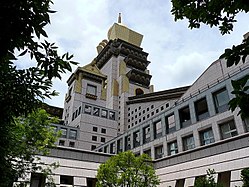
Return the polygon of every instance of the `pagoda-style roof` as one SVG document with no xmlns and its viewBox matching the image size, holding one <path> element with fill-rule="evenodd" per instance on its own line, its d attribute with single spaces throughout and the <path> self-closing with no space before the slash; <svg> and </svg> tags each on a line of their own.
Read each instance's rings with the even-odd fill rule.
<svg viewBox="0 0 249 187">
<path fill-rule="evenodd" d="M 131 69 L 126 75 L 128 78 L 130 82 L 132 82 L 140 84 L 145 87 L 148 87 L 150 84 L 150 80 L 152 76 L 142 71 L 140 71 L 136 69 Z"/>
</svg>

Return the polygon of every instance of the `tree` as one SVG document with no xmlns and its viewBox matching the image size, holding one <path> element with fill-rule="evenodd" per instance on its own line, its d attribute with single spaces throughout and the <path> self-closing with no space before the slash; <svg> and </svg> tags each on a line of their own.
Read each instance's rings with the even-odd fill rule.
<svg viewBox="0 0 249 187">
<path fill-rule="evenodd" d="M 104 163 L 100 165 L 97 175 L 97 187 L 134 187 L 155 187 L 159 184 L 159 180 L 155 173 L 152 163 L 151 159 L 145 154 L 136 157 L 131 151 L 123 152 L 116 155 L 112 157 Z"/>
<path fill-rule="evenodd" d="M 249 185 L 249 168 L 244 168 L 241 172 L 241 178 L 243 182 L 243 186 L 241 187 L 248 187 Z"/>
<path fill-rule="evenodd" d="M 215 178 L 214 177 L 215 171 L 210 169 L 207 170 L 207 175 L 205 177 L 201 177 L 197 178 L 197 180 L 195 182 L 194 187 L 222 187 L 222 185 L 218 183 L 215 182 Z"/>
<path fill-rule="evenodd" d="M 53 78 L 61 78 L 61 74 L 72 70 L 71 65 L 76 63 L 71 60 L 73 56 L 66 53 L 62 55 L 58 54 L 56 45 L 43 39 L 48 37 L 44 28 L 50 21 L 49 14 L 56 11 L 50 10 L 51 0 L 9 0 L 7 1 L 0 1 L 0 23 L 1 27 L 0 36 L 0 119 L 0 130 L 1 134 L 0 139 L 0 186 L 8 186 L 20 172 L 15 168 L 11 159 L 12 155 L 16 155 L 20 157 L 29 158 L 25 157 L 26 153 L 30 153 L 32 158 L 33 152 L 26 152 L 26 144 L 20 148 L 24 150 L 17 149 L 12 146 L 19 146 L 15 142 L 15 129 L 17 124 L 15 119 L 20 116 L 24 117 L 36 110 L 44 98 L 54 96 L 58 93 L 51 90 Z M 24 55 L 28 55 L 34 63 L 32 67 L 25 69 L 17 69 L 14 62 Z M 32 127 L 35 123 L 30 123 L 30 128 L 35 131 Z M 25 164 L 25 159 L 19 160 Z M 33 144 L 34 147 L 38 145 Z"/>
<path fill-rule="evenodd" d="M 233 29 L 233 25 L 236 21 L 236 15 L 240 12 L 249 13 L 249 0 L 238 0 L 234 1 L 230 0 L 223 1 L 217 0 L 172 0 L 173 7 L 171 11 L 175 17 L 175 21 L 187 18 L 189 22 L 189 28 L 199 28 L 201 25 L 201 23 L 208 25 L 211 27 L 218 27 L 222 35 L 225 34 L 229 34 Z M 240 110 L 239 113 L 243 119 L 248 118 L 249 116 L 249 97 L 248 93 L 249 87 L 245 85 L 248 80 L 249 82 L 249 76 L 246 76 L 243 81 L 233 81 L 232 86 L 233 84 L 234 91 L 232 92 L 236 97 L 229 102 L 230 108 L 233 112 L 238 106 Z M 240 45 L 234 46 L 230 49 L 225 49 L 224 55 L 223 53 L 219 58 L 225 58 L 227 61 L 227 66 L 229 67 L 238 64 L 241 60 L 244 64 L 249 52 L 249 37 L 247 37 Z"/>
</svg>

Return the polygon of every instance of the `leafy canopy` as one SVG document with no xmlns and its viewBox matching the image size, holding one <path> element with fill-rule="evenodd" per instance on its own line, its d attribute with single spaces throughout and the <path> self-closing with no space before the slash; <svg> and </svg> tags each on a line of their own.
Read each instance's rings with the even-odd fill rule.
<svg viewBox="0 0 249 187">
<path fill-rule="evenodd" d="M 52 78 L 61 78 L 61 74 L 72 70 L 71 65 L 78 64 L 72 61 L 73 56 L 68 53 L 60 55 L 58 54 L 56 45 L 45 40 L 48 37 L 44 28 L 50 23 L 50 14 L 56 12 L 50 9 L 51 0 L 10 0 L 6 1 L 0 1 L 0 23 L 1 27 L 0 36 L 0 123 L 0 153 L 0 186 L 8 186 L 19 177 L 20 172 L 19 165 L 23 166 L 28 162 L 32 161 L 33 156 L 38 150 L 44 153 L 42 149 L 46 147 L 46 143 L 51 144 L 43 139 L 36 130 L 36 123 L 32 120 L 24 129 L 23 135 L 18 129 L 21 128 L 20 123 L 17 123 L 16 119 L 21 116 L 24 118 L 37 109 L 44 98 L 49 98 L 58 94 L 52 90 Z M 33 61 L 33 66 L 25 69 L 17 69 L 14 62 L 19 59 L 24 54 Z M 31 133 L 38 142 L 26 142 L 20 143 L 20 137 Z M 13 163 L 13 159 L 20 158 L 17 168 Z M 27 167 L 20 167 L 24 172 Z M 37 116 L 34 120 L 39 119 Z"/>
<path fill-rule="evenodd" d="M 97 177 L 97 187 L 127 187 L 125 186 L 132 187 L 155 187 L 159 184 L 159 180 L 155 173 L 152 163 L 151 159 L 145 154 L 136 157 L 131 151 L 123 152 L 116 155 L 112 157 L 103 164 L 101 164 L 98 170 Z"/>
<path fill-rule="evenodd" d="M 211 27 L 218 27 L 222 35 L 230 33 L 233 29 L 233 24 L 237 21 L 236 17 L 240 12 L 249 13 L 249 0 L 226 0 L 222 1 L 218 0 L 171 0 L 173 6 L 171 12 L 175 17 L 175 21 L 184 19 L 184 18 L 188 19 L 189 23 L 189 28 L 200 28 L 201 24 L 205 24 Z M 249 82 L 249 77 L 247 76 L 241 81 L 236 81 L 234 80 L 232 84 L 234 89 L 233 93 L 235 96 L 235 98 L 231 100 L 229 104 L 232 111 L 234 111 L 237 107 L 240 109 L 239 113 L 243 119 L 249 118 L 248 108 L 249 104 L 248 85 L 246 88 L 244 83 Z M 225 53 L 220 56 L 220 59 L 225 58 L 227 61 L 227 66 L 230 67 L 237 64 L 242 61 L 244 63 L 245 63 L 249 54 L 249 36 L 243 40 L 241 44 L 236 46 L 234 44 L 231 49 L 225 49 Z"/>
<path fill-rule="evenodd" d="M 222 187 L 224 186 L 220 184 L 215 182 L 214 174 L 216 174 L 214 170 L 209 169 L 207 170 L 207 174 L 206 176 L 197 178 L 195 182 L 194 187 Z"/>
</svg>

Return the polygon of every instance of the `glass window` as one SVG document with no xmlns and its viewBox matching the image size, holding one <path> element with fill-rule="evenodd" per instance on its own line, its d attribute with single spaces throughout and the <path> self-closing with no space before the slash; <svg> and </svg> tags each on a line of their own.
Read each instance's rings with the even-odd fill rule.
<svg viewBox="0 0 249 187">
<path fill-rule="evenodd" d="M 106 118 L 107 118 L 107 114 L 108 114 L 107 110 L 102 109 L 101 112 L 101 117 Z"/>
<path fill-rule="evenodd" d="M 110 144 L 110 152 L 111 154 L 115 154 L 116 150 L 115 142 L 114 142 Z"/>
<path fill-rule="evenodd" d="M 75 142 L 71 142 L 70 140 L 69 145 L 69 147 L 75 147 Z"/>
<path fill-rule="evenodd" d="M 93 110 L 93 115 L 95 116 L 99 116 L 100 110 L 100 108 L 94 107 Z"/>
<path fill-rule="evenodd" d="M 171 133 L 176 131 L 175 121 L 175 117 L 174 114 L 170 114 L 172 115 L 167 116 L 165 120 L 166 126 L 166 134 Z"/>
<path fill-rule="evenodd" d="M 249 118 L 246 118 L 244 121 L 246 128 L 247 132 L 249 132 Z"/>
<path fill-rule="evenodd" d="M 63 140 L 59 140 L 59 144 L 60 146 L 64 146 L 65 145 L 65 141 Z"/>
<path fill-rule="evenodd" d="M 60 184 L 73 185 L 73 176 L 71 176 L 61 175 L 60 178 Z"/>
<path fill-rule="evenodd" d="M 63 138 L 67 138 L 67 130 L 68 129 L 64 128 L 59 129 L 61 130 L 61 137 Z"/>
<path fill-rule="evenodd" d="M 143 129 L 143 143 L 148 143 L 150 140 L 150 127 L 148 126 L 144 128 Z"/>
<path fill-rule="evenodd" d="M 184 151 L 189 150 L 195 148 L 195 144 L 193 135 L 185 137 L 183 139 L 183 149 Z"/>
<path fill-rule="evenodd" d="M 201 145 L 206 145 L 214 142 L 214 137 L 212 129 L 211 128 L 200 132 Z"/>
<path fill-rule="evenodd" d="M 191 125 L 191 121 L 190 114 L 189 106 L 187 106 L 179 110 L 179 114 L 181 126 L 181 128 L 187 127 L 187 126 Z"/>
<path fill-rule="evenodd" d="M 114 120 L 115 120 L 115 112 L 111 111 L 109 111 L 109 119 Z"/>
<path fill-rule="evenodd" d="M 229 98 L 228 93 L 226 89 L 227 88 L 222 88 L 222 89 L 214 93 L 213 94 L 214 101 L 215 105 L 216 113 L 220 113 L 228 110 L 229 107 L 228 106 Z"/>
<path fill-rule="evenodd" d="M 91 145 L 91 150 L 92 150 L 96 149 L 96 145 Z"/>
<path fill-rule="evenodd" d="M 88 105 L 85 105 L 84 113 L 89 114 L 91 114 L 92 107 Z"/>
<path fill-rule="evenodd" d="M 236 128 L 234 121 L 235 120 L 230 120 L 230 121 L 220 124 L 220 130 L 222 139 L 224 139 L 232 137 L 237 135 L 237 131 Z"/>
<path fill-rule="evenodd" d="M 69 138 L 72 139 L 76 139 L 77 137 L 77 131 L 76 130 L 70 129 L 69 134 Z"/>
<path fill-rule="evenodd" d="M 131 149 L 131 136 L 129 135 L 125 137 L 125 149 L 126 151 Z"/>
<path fill-rule="evenodd" d="M 106 134 L 106 129 L 102 128 L 101 129 L 101 133 Z"/>
<path fill-rule="evenodd" d="M 161 120 L 155 123 L 154 124 L 154 137 L 157 138 L 161 137 L 162 135 L 162 125 Z"/>
<path fill-rule="evenodd" d="M 123 145 L 123 139 L 119 139 L 118 141 L 117 139 L 117 153 L 119 153 L 123 151 L 123 147 L 122 149 Z"/>
<path fill-rule="evenodd" d="M 101 142 L 105 143 L 103 142 L 105 142 L 105 138 L 103 137 L 101 137 Z"/>
<path fill-rule="evenodd" d="M 96 96 L 97 91 L 97 87 L 93 85 L 87 84 L 87 94 L 93 95 Z"/>
<path fill-rule="evenodd" d="M 98 128 L 97 127 L 93 127 L 93 131 L 96 132 L 98 131 Z"/>
<path fill-rule="evenodd" d="M 156 147 L 155 148 L 155 159 L 162 158 L 163 156 L 163 145 Z"/>
<path fill-rule="evenodd" d="M 173 142 L 168 143 L 168 155 L 174 155 L 178 153 L 178 148 L 177 141 L 173 141 Z"/>
<path fill-rule="evenodd" d="M 97 141 L 97 136 L 92 136 L 92 140 L 95 141 Z"/>
<path fill-rule="evenodd" d="M 140 146 L 140 131 L 137 131 L 133 133 L 133 139 L 134 137 L 133 143 L 134 145 L 132 146 L 136 147 Z"/>
<path fill-rule="evenodd" d="M 196 116 L 198 121 L 205 119 L 209 117 L 209 113 L 207 103 L 206 98 L 203 98 L 195 102 L 195 108 Z"/>
</svg>

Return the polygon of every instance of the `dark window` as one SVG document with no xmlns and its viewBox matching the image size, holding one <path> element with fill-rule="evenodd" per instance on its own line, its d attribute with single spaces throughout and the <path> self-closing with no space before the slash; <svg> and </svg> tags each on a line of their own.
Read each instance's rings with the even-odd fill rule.
<svg viewBox="0 0 249 187">
<path fill-rule="evenodd" d="M 163 145 L 156 147 L 155 148 L 155 159 L 158 159 L 163 157 Z"/>
<path fill-rule="evenodd" d="M 31 173 L 31 179 L 30 186 L 35 187 L 43 187 L 45 186 L 46 176 L 44 174 L 40 173 Z"/>
<path fill-rule="evenodd" d="M 110 152 L 111 154 L 115 154 L 116 148 L 115 143 L 111 143 L 110 146 Z"/>
<path fill-rule="evenodd" d="M 147 108 L 147 111 L 149 111 L 149 108 Z"/>
<path fill-rule="evenodd" d="M 96 149 L 96 145 L 91 145 L 91 150 L 92 150 Z"/>
<path fill-rule="evenodd" d="M 139 106 L 139 110 L 141 110 L 141 106 Z"/>
<path fill-rule="evenodd" d="M 151 117 L 149 116 L 151 115 L 147 114 L 147 118 Z"/>
<path fill-rule="evenodd" d="M 89 114 L 91 114 L 92 107 L 88 105 L 85 105 L 84 113 Z"/>
<path fill-rule="evenodd" d="M 104 153 L 107 153 L 108 146 L 105 146 L 104 149 Z"/>
<path fill-rule="evenodd" d="M 219 125 L 220 126 L 220 130 L 222 139 L 224 139 L 232 137 L 237 135 L 238 134 L 236 128 L 234 121 L 235 120 L 231 120 L 229 121 L 228 121 Z"/>
<path fill-rule="evenodd" d="M 175 117 L 174 114 L 172 114 L 170 115 L 165 118 L 166 128 L 166 134 L 171 133 L 176 131 L 175 121 Z"/>
<path fill-rule="evenodd" d="M 177 141 L 173 141 L 173 142 L 168 143 L 168 155 L 174 155 L 178 153 L 178 148 Z"/>
<path fill-rule="evenodd" d="M 161 111 L 164 110 L 164 106 L 161 106 Z"/>
<path fill-rule="evenodd" d="M 145 120 L 145 116 L 143 116 L 143 120 Z"/>
<path fill-rule="evenodd" d="M 167 109 L 169 107 L 169 103 L 166 103 L 165 107 L 166 106 Z"/>
<path fill-rule="evenodd" d="M 153 124 L 154 128 L 154 138 L 158 138 L 162 136 L 162 124 L 161 120 L 159 121 L 158 121 Z"/>
<path fill-rule="evenodd" d="M 115 112 L 111 111 L 109 111 L 109 119 L 114 120 L 115 120 Z"/>
<path fill-rule="evenodd" d="M 72 139 L 76 139 L 77 137 L 77 131 L 72 129 L 70 129 L 69 132 L 69 138 Z"/>
<path fill-rule="evenodd" d="M 213 94 L 214 101 L 215 105 L 216 113 L 220 113 L 228 110 L 229 107 L 228 106 L 229 98 L 228 93 L 226 89 L 227 88 L 222 88 L 222 89 L 214 93 Z"/>
<path fill-rule="evenodd" d="M 198 121 L 205 119 L 209 117 L 209 113 L 207 103 L 206 98 L 203 98 L 195 102 L 195 108 L 196 116 Z"/>
<path fill-rule="evenodd" d="M 218 178 L 217 182 L 220 184 L 221 184 L 226 187 L 229 187 L 230 186 L 231 176 L 231 171 L 224 171 L 226 172 L 222 172 L 218 174 Z"/>
<path fill-rule="evenodd" d="M 187 126 L 191 125 L 191 121 L 190 114 L 189 106 L 187 106 L 179 110 L 179 114 L 181 126 L 181 128 L 187 127 Z"/>
<path fill-rule="evenodd" d="M 193 135 L 192 135 L 185 137 L 181 140 L 183 140 L 183 149 L 184 151 L 189 150 L 195 148 L 195 144 Z"/>
<path fill-rule="evenodd" d="M 92 140 L 95 141 L 97 141 L 97 136 L 92 136 Z"/>
<path fill-rule="evenodd" d="M 126 151 L 131 149 L 131 136 L 129 135 L 125 137 L 125 151 Z"/>
<path fill-rule="evenodd" d="M 137 131 L 133 133 L 133 144 L 134 148 L 140 146 L 140 131 Z"/>
<path fill-rule="evenodd" d="M 150 127 L 148 126 L 146 127 L 144 127 L 143 130 L 143 143 L 147 143 L 150 142 L 151 138 L 150 140 Z"/>
<path fill-rule="evenodd" d="M 143 115 L 145 112 L 145 110 L 143 110 Z"/>
<path fill-rule="evenodd" d="M 135 91 L 136 96 L 139 95 L 143 95 L 144 93 L 144 92 L 141 88 L 137 88 Z"/>
<path fill-rule="evenodd" d="M 101 133 L 106 134 L 106 129 L 102 128 L 101 131 Z"/>
<path fill-rule="evenodd" d="M 98 128 L 97 127 L 93 127 L 93 131 L 96 132 L 98 131 Z"/>
<path fill-rule="evenodd" d="M 178 179 L 177 181 L 176 179 L 176 183 L 175 187 L 184 187 L 185 181 L 185 179 Z"/>
<path fill-rule="evenodd" d="M 136 107 L 135 112 L 137 112 L 137 108 Z"/>
<path fill-rule="evenodd" d="M 206 145 L 214 142 L 214 137 L 213 132 L 211 128 L 205 130 L 200 132 L 200 135 L 201 145 Z"/>
<path fill-rule="evenodd" d="M 103 142 L 105 142 L 105 138 L 103 137 L 101 137 L 101 142 L 105 143 Z"/>
<path fill-rule="evenodd" d="M 100 112 L 100 108 L 94 107 L 93 110 L 93 115 L 95 116 L 99 116 Z"/>
<path fill-rule="evenodd" d="M 59 144 L 60 146 L 64 146 L 65 145 L 65 141 L 63 140 L 59 140 Z"/>
<path fill-rule="evenodd" d="M 61 175 L 60 178 L 60 184 L 73 185 L 73 176 L 71 176 Z"/>
<path fill-rule="evenodd" d="M 154 105 L 151 105 L 151 109 L 155 108 L 154 107 Z"/>
<path fill-rule="evenodd" d="M 154 111 L 152 111 L 151 114 L 152 117 L 154 115 Z"/>
<path fill-rule="evenodd" d="M 246 118 L 244 121 L 247 133 L 248 131 L 249 133 L 249 118 Z"/>
<path fill-rule="evenodd" d="M 71 142 L 70 140 L 69 145 L 69 147 L 75 147 L 75 142 Z"/>
<path fill-rule="evenodd" d="M 151 157 L 151 149 L 149 149 L 144 151 L 143 152 L 143 153 L 149 155 L 147 156 Z"/>
<path fill-rule="evenodd" d="M 159 111 L 159 109 L 156 109 L 156 113 L 160 112 Z"/>
<path fill-rule="evenodd" d="M 123 147 L 122 149 L 123 145 L 123 141 L 124 140 L 121 139 L 117 140 L 117 153 L 119 153 L 123 151 Z"/>
</svg>

